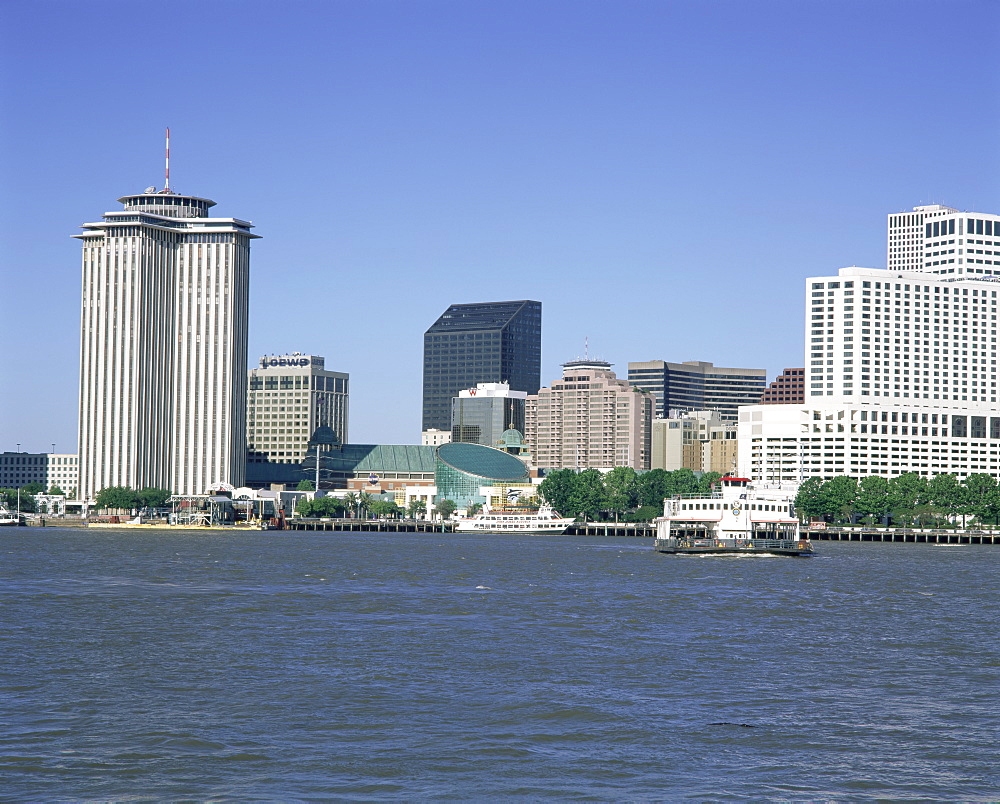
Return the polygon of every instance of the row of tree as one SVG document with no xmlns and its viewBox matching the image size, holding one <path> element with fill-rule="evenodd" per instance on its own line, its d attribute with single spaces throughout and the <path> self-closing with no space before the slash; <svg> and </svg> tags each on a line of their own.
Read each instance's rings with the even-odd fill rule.
<svg viewBox="0 0 1000 804">
<path fill-rule="evenodd" d="M 10 510 L 25 513 L 35 513 L 38 507 L 34 495 L 47 492 L 43 483 L 32 482 L 18 488 L 0 488 L 0 501 Z M 47 493 L 51 495 L 62 495 L 66 492 L 57 486 L 52 486 Z"/>
<path fill-rule="evenodd" d="M 860 479 L 848 476 L 838 476 L 828 479 L 810 478 L 801 483 L 795 502 L 796 509 L 801 518 L 836 523 L 856 523 L 904 526 L 939 527 L 955 524 L 960 520 L 963 528 L 971 518 L 982 524 L 1000 525 L 1000 486 L 995 478 L 988 474 L 971 474 L 963 482 L 953 474 L 939 474 L 929 479 L 915 473 L 907 473 L 891 478 L 872 475 Z"/>
<path fill-rule="evenodd" d="M 153 508 L 160 508 L 165 506 L 172 494 L 170 490 L 153 487 L 148 487 L 136 490 L 126 486 L 111 486 L 100 490 L 95 497 L 94 508 L 99 509 L 109 509 L 134 511 L 138 509 Z"/>
<path fill-rule="evenodd" d="M 708 471 L 699 478 L 689 468 L 670 471 L 656 469 L 640 474 L 628 467 L 617 467 L 606 473 L 591 469 L 579 472 L 569 469 L 557 470 L 547 475 L 538 489 L 546 501 L 563 516 L 599 520 L 648 521 L 663 514 L 663 499 L 676 495 L 708 492 L 713 482 L 723 475 Z"/>
<path fill-rule="evenodd" d="M 363 492 L 351 492 L 342 497 L 318 497 L 314 499 L 300 499 L 296 506 L 297 515 L 303 517 L 323 518 L 346 517 L 398 518 L 404 515 L 412 519 L 421 519 L 427 515 L 427 504 L 421 500 L 412 500 L 404 510 L 394 502 L 380 499 Z M 452 500 L 443 500 L 435 506 L 434 511 L 443 518 L 448 519 L 458 507 Z"/>
</svg>

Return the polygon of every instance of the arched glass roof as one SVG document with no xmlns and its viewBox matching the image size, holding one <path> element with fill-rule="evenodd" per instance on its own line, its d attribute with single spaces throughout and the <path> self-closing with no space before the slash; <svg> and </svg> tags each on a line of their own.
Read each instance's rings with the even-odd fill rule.
<svg viewBox="0 0 1000 804">
<path fill-rule="evenodd" d="M 512 481 L 524 479 L 528 473 L 525 464 L 517 458 L 503 451 L 481 445 L 468 443 L 447 443 L 437 448 L 437 456 L 440 461 L 456 470 L 485 479 L 496 481 Z"/>
</svg>

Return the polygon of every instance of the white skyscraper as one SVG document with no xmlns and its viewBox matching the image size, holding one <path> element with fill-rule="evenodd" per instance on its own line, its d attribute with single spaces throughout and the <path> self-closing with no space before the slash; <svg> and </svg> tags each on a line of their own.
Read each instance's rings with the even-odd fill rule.
<svg viewBox="0 0 1000 804">
<path fill-rule="evenodd" d="M 150 188 L 144 193 L 122 197 L 123 211 L 104 213 L 102 221 L 82 225 L 83 257 L 79 445 L 79 495 L 88 499 L 107 486 L 160 487 L 182 494 L 202 494 L 219 481 L 241 486 L 245 474 L 246 440 L 248 283 L 251 224 L 238 219 L 208 217 L 211 200 Z"/>
<path fill-rule="evenodd" d="M 997 404 L 997 317 L 1000 310 L 1000 277 L 971 274 L 941 276 L 933 273 L 844 268 L 836 275 L 807 279 L 805 354 L 808 375 L 804 403 L 740 407 L 739 460 L 741 473 L 756 480 L 797 481 L 813 476 L 880 474 L 887 477 L 913 471 L 928 477 L 952 472 L 963 478 L 978 472 L 1000 475 L 1000 411 Z"/>
<path fill-rule="evenodd" d="M 921 272 L 954 275 L 1000 275 L 1000 215 L 964 212 L 941 205 L 915 206 L 911 212 L 889 214 L 888 221 L 886 266 L 889 270 Z"/>
</svg>

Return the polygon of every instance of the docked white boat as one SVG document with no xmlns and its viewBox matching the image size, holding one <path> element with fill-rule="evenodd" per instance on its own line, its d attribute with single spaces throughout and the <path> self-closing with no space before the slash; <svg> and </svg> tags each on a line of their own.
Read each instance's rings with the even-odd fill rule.
<svg viewBox="0 0 1000 804">
<path fill-rule="evenodd" d="M 575 520 L 572 518 L 562 517 L 549 506 L 544 505 L 535 510 L 519 508 L 490 510 L 488 506 L 474 516 L 456 520 L 455 532 L 464 533 L 470 532 L 504 534 L 522 533 L 529 534 L 563 534 Z"/>
<path fill-rule="evenodd" d="M 9 510 L 6 506 L 0 505 L 0 526 L 19 526 L 25 524 L 24 517 L 23 515 Z"/>
<path fill-rule="evenodd" d="M 656 520 L 656 548 L 659 552 L 673 554 L 810 556 L 814 550 L 807 538 L 800 536 L 799 523 L 794 513 L 791 493 L 782 489 L 754 488 L 748 478 L 724 477 L 714 483 L 710 493 L 674 497 L 664 500 L 664 515 Z"/>
</svg>

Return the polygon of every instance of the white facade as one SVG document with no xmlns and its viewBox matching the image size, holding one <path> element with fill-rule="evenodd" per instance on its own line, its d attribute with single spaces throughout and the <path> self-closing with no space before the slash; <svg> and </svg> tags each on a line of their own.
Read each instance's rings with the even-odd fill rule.
<svg viewBox="0 0 1000 804">
<path fill-rule="evenodd" d="M 102 221 L 82 225 L 83 267 L 79 441 L 79 495 L 88 500 L 106 486 L 161 487 L 182 494 L 200 494 L 219 481 L 242 486 L 245 471 L 246 373 L 249 264 L 250 223 L 238 219 L 207 217 L 213 201 L 151 189 L 145 193 L 123 197 L 124 211 L 105 213 Z"/>
<path fill-rule="evenodd" d="M 247 438 L 250 460 L 285 463 L 300 463 L 306 456 L 309 439 L 319 426 L 331 427 L 341 444 L 348 442 L 349 374 L 326 370 L 324 357 L 294 353 L 289 355 L 261 357 L 258 367 L 249 371 Z"/>
<path fill-rule="evenodd" d="M 887 270 L 910 271 L 944 274 L 954 277 L 964 275 L 1000 275 L 1000 215 L 965 212 L 941 205 L 915 206 L 911 212 L 889 214 L 888 219 L 887 248 Z"/>
<path fill-rule="evenodd" d="M 446 443 L 451 443 L 452 439 L 452 431 L 433 428 L 422 431 L 421 438 L 421 444 L 424 446 L 439 446 Z"/>
<path fill-rule="evenodd" d="M 811 476 L 880 474 L 890 476 L 912 471 L 928 476 L 952 472 L 962 477 L 979 472 L 1000 473 L 1000 412 L 997 407 L 997 319 L 1000 278 L 976 274 L 940 274 L 845 268 L 837 276 L 815 277 L 806 280 L 805 360 L 807 376 L 805 404 L 742 406 L 739 412 L 739 472 L 756 481 L 798 481 Z"/>
</svg>

